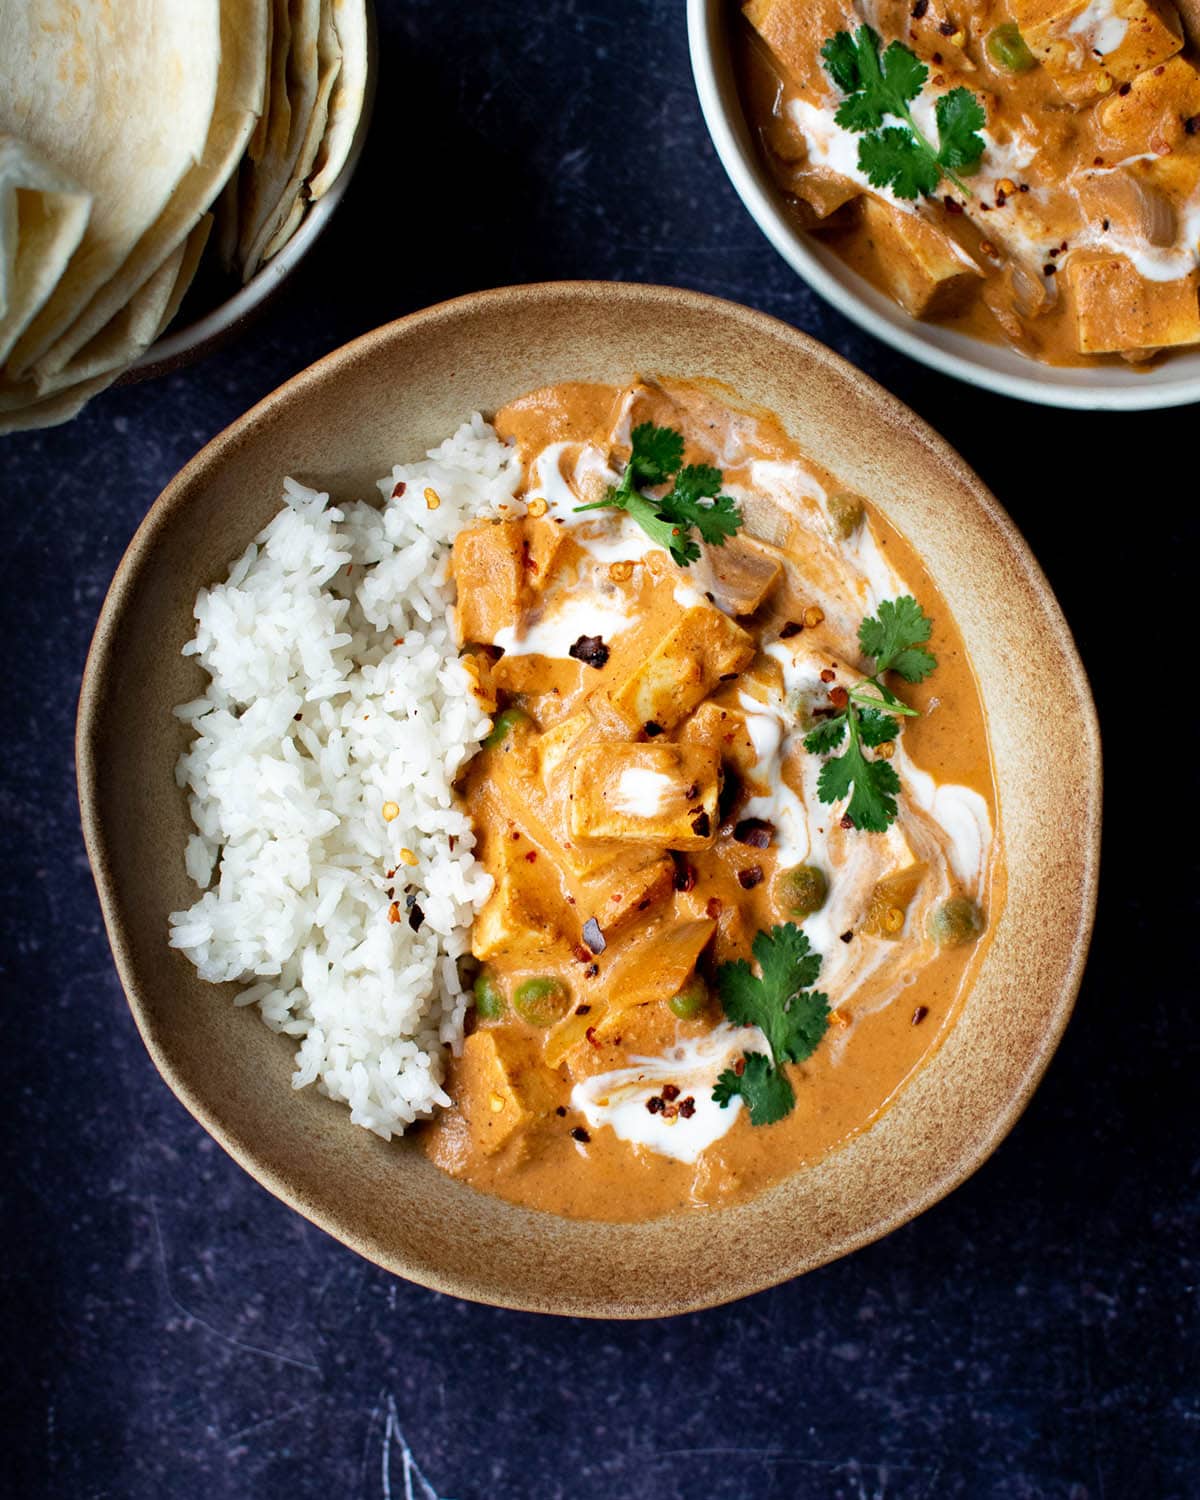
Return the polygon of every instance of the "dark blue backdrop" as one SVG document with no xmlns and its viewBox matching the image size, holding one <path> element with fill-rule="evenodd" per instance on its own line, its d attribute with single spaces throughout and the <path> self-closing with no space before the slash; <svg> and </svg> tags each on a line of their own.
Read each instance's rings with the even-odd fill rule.
<svg viewBox="0 0 1200 1500">
<path fill-rule="evenodd" d="M 1197 1030 L 1188 920 L 1195 921 L 1193 713 L 1162 708 L 1162 689 L 1194 652 L 1194 409 L 1121 418 L 1042 411 L 946 381 L 906 361 L 831 313 L 777 259 L 736 200 L 707 142 L 689 76 L 682 3 L 379 0 L 383 67 L 373 138 L 341 216 L 284 299 L 236 346 L 181 375 L 104 395 L 68 428 L 1 441 L 0 955 L 6 1216 L 3 1339 L 9 1412 L 0 1447 L 4 1494 L 121 1500 L 309 1496 L 462 1500 L 1022 1497 L 1099 1500 L 1200 1495 L 1195 1307 Z M 917 1222 L 854 1257 L 734 1307 L 653 1325 L 566 1323 L 469 1306 L 390 1279 L 279 1205 L 219 1151 L 161 1084 L 133 1028 L 111 964 L 77 827 L 71 736 L 80 671 L 100 601 L 126 543 L 160 488 L 199 446 L 282 380 L 347 339 L 416 307 L 477 287 L 570 276 L 675 282 L 749 303 L 809 329 L 897 392 L 959 447 L 1012 512 L 1055 584 L 1096 686 L 1107 746 L 1106 876 L 1093 955 L 1075 1019 L 1038 1095 L 1009 1140 L 969 1183 Z M 1021 692 L 1022 621 L 1012 620 L 1012 692 Z M 1045 818 L 1069 840 L 1073 808 L 1049 804 Z"/>
</svg>

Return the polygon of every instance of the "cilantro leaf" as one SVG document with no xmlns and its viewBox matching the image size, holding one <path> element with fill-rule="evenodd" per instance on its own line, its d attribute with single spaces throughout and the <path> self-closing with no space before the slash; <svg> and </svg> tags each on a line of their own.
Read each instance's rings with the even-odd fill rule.
<svg viewBox="0 0 1200 1500">
<path fill-rule="evenodd" d="M 894 600 L 885 600 L 880 603 L 877 616 L 864 619 L 859 629 L 859 641 L 864 654 L 876 660 L 876 676 L 893 669 L 908 682 L 916 683 L 924 680 L 936 666 L 936 659 L 922 646 L 931 636 L 932 622 L 914 598 L 906 595 Z"/>
<path fill-rule="evenodd" d="M 910 48 L 895 40 L 880 54 L 880 36 L 871 26 L 861 26 L 855 34 L 839 32 L 825 42 L 821 52 L 830 79 L 844 96 L 835 114 L 835 123 L 864 137 L 859 143 L 858 164 L 874 187 L 891 189 L 897 197 L 910 200 L 935 193 L 941 177 L 946 176 L 969 197 L 971 193 L 955 172 L 976 166 L 986 148 L 981 132 L 987 116 L 978 99 L 965 88 L 956 88 L 939 97 L 934 108 L 939 137 L 936 148 L 917 125 L 910 107 L 926 83 L 929 69 Z M 884 126 L 888 117 L 901 123 Z"/>
<path fill-rule="evenodd" d="M 935 193 L 941 175 L 935 159 L 903 127 L 891 126 L 864 137 L 859 143 L 858 164 L 872 185 L 879 188 L 890 187 L 898 197 L 909 200 Z"/>
<path fill-rule="evenodd" d="M 957 87 L 938 98 L 935 109 L 940 145 L 938 159 L 944 167 L 952 169 L 972 167 L 978 162 L 986 146 L 980 134 L 986 124 L 986 112 L 976 96 L 964 87 Z"/>
<path fill-rule="evenodd" d="M 732 1068 L 724 1070 L 719 1076 L 713 1090 L 714 1102 L 726 1108 L 733 1097 L 740 1095 L 748 1107 L 751 1124 L 755 1126 L 771 1124 L 783 1119 L 794 1107 L 795 1097 L 792 1085 L 784 1073 L 773 1067 L 764 1053 L 755 1052 L 744 1055 L 744 1070 L 740 1075 Z"/>
<path fill-rule="evenodd" d="M 628 469 L 633 471 L 632 483 L 655 484 L 664 482 L 681 468 L 684 446 L 683 435 L 674 429 L 657 426 L 649 421 L 636 426 L 631 433 L 631 453 Z"/>
<path fill-rule="evenodd" d="M 833 803 L 850 796 L 846 813 L 856 828 L 870 832 L 885 832 L 897 815 L 896 795 L 901 789 L 899 778 L 887 760 L 868 760 L 863 753 L 858 737 L 852 732 L 851 742 L 844 755 L 825 761 L 818 779 L 818 795 L 823 803 Z"/>
<path fill-rule="evenodd" d="M 821 721 L 806 735 L 803 743 L 806 749 L 813 753 L 826 753 L 836 748 L 845 737 L 847 716 L 843 713 L 829 719 Z"/>
<path fill-rule="evenodd" d="M 717 989 L 726 1017 L 735 1024 L 756 1026 L 767 1040 L 770 1054 L 744 1053 L 742 1073 L 732 1069 L 722 1072 L 713 1096 L 723 1107 L 738 1093 L 749 1104 L 752 1124 L 771 1123 L 791 1110 L 795 1096 L 782 1068 L 784 1063 L 804 1061 L 815 1050 L 827 1030 L 829 1011 L 827 995 L 809 989 L 820 971 L 821 956 L 811 951 L 807 934 L 795 924 L 782 924 L 757 934 L 751 948 L 760 971 L 757 977 L 745 959 L 723 964 L 717 970 Z"/>
<path fill-rule="evenodd" d="M 858 714 L 860 735 L 863 743 L 869 747 L 876 747 L 895 739 L 899 732 L 899 726 L 895 718 L 872 707 L 859 707 Z"/>
<path fill-rule="evenodd" d="M 742 514 L 731 496 L 720 494 L 722 471 L 708 464 L 681 467 L 685 441 L 679 431 L 642 422 L 631 433 L 631 455 L 619 485 L 609 488 L 605 499 L 576 507 L 577 512 L 603 508 L 621 509 L 630 515 L 656 544 L 669 551 L 674 561 L 682 568 L 699 559 L 701 549 L 691 535 L 693 528 L 704 542 L 721 546 L 742 527 Z M 641 492 L 639 486 L 663 484 L 674 475 L 673 488 L 657 499 Z"/>
</svg>

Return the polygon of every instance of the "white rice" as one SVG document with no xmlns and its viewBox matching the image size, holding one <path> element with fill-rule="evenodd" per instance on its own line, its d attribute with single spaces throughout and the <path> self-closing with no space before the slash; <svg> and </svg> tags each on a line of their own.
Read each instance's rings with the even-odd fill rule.
<svg viewBox="0 0 1200 1500">
<path fill-rule="evenodd" d="M 171 914 L 171 940 L 209 981 L 246 984 L 236 1002 L 258 1005 L 267 1025 L 299 1040 L 294 1087 L 311 1084 L 351 1106 L 352 1119 L 387 1138 L 448 1100 L 441 1087 L 446 1049 L 460 1046 L 466 1005 L 456 961 L 469 950 L 470 926 L 493 882 L 474 858 L 472 824 L 452 796 L 453 779 L 491 726 L 470 690 L 454 644 L 448 560 L 458 529 L 503 505 L 511 516 L 522 469 L 514 453 L 477 414 L 419 465 L 399 466 L 379 486 L 386 504 L 328 505 L 328 497 L 286 480 L 283 508 L 216 587 L 201 591 L 195 605 L 196 637 L 187 647 L 212 679 L 204 696 L 175 710 L 196 732 L 176 771 L 197 830 L 186 846 L 186 870 L 204 893 L 189 910 Z M 386 801 L 400 808 L 390 824 L 382 815 Z M 418 856 L 413 868 L 400 861 L 402 848 Z M 393 895 L 401 920 L 387 919 Z M 427 488 L 441 501 L 429 509 Z"/>
</svg>

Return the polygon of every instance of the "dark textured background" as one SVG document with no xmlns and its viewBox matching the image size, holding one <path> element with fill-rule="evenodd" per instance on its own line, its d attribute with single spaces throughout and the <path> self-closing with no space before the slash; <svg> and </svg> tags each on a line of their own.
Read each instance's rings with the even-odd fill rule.
<svg viewBox="0 0 1200 1500">
<path fill-rule="evenodd" d="M 692 89 L 680 3 L 379 0 L 383 49 L 379 105 L 366 157 L 342 213 L 287 295 L 237 346 L 173 378 L 106 394 L 68 428 L 1 441 L 0 957 L 5 1225 L 3 1344 L 7 1413 L 0 1434 L 0 1494 L 119 1500 L 314 1496 L 456 1500 L 1039 1497 L 1090 1500 L 1200 1496 L 1195 1299 L 1197 1031 L 1191 945 L 1196 885 L 1186 793 L 1195 789 L 1192 713 L 1158 713 L 1161 687 L 1178 672 L 1194 581 L 1193 411 L 1120 417 L 1045 412 L 947 382 L 892 353 L 822 306 L 774 255 L 739 205 L 709 147 Z M 199 446 L 285 378 L 352 336 L 422 305 L 481 286 L 568 276 L 676 282 L 749 303 L 811 330 L 907 400 L 963 451 L 1014 514 L 1057 588 L 1096 686 L 1107 744 L 1106 874 L 1093 956 L 1074 1022 L 1030 1110 L 993 1159 L 943 1205 L 859 1255 L 738 1305 L 657 1325 L 588 1324 L 539 1319 L 466 1305 L 390 1279 L 281 1206 L 220 1152 L 168 1093 L 141 1047 L 114 974 L 78 832 L 71 739 L 79 676 L 99 604 L 126 543 L 160 488 Z M 1022 621 L 1012 619 L 1012 691 L 1021 692 Z M 1047 822 L 1073 838 L 1073 808 L 1048 805 Z"/>
</svg>

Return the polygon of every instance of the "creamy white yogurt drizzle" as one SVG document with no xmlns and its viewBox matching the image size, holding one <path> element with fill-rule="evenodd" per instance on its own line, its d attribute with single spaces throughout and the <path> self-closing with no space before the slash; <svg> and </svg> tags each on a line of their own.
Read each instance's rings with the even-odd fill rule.
<svg viewBox="0 0 1200 1500">
<path fill-rule="evenodd" d="M 656 816 L 674 794 L 675 785 L 669 776 L 644 767 L 629 767 L 621 773 L 612 802 L 614 808 L 627 816 L 649 818 Z"/>
<path fill-rule="evenodd" d="M 705 1150 L 729 1131 L 741 1110 L 741 1097 L 736 1097 L 723 1109 L 711 1097 L 719 1074 L 747 1052 L 768 1052 L 766 1040 L 756 1027 L 735 1027 L 723 1021 L 705 1036 L 681 1041 L 663 1056 L 633 1058 L 630 1066 L 594 1076 L 573 1086 L 570 1106 L 582 1115 L 592 1130 L 608 1125 L 620 1139 L 691 1165 Z M 693 1098 L 695 1108 L 690 1118 L 677 1113 L 670 1118 L 647 1108 L 647 1103 L 669 1083 L 679 1088 L 679 1099 Z"/>
<path fill-rule="evenodd" d="M 1117 13 L 1115 0 L 1091 0 L 1067 27 L 1067 33 L 1078 40 L 1091 54 L 1105 56 L 1117 50 L 1125 40 L 1128 28 L 1128 20 Z"/>
<path fill-rule="evenodd" d="M 581 591 L 562 589 L 551 595 L 537 618 L 521 625 L 504 627 L 495 633 L 495 642 L 507 655 L 518 656 L 537 654 L 551 658 L 568 658 L 571 646 L 583 636 L 599 636 L 607 643 L 633 623 L 625 608 L 621 595 L 614 589 L 610 598 L 594 590 Z"/>
</svg>

